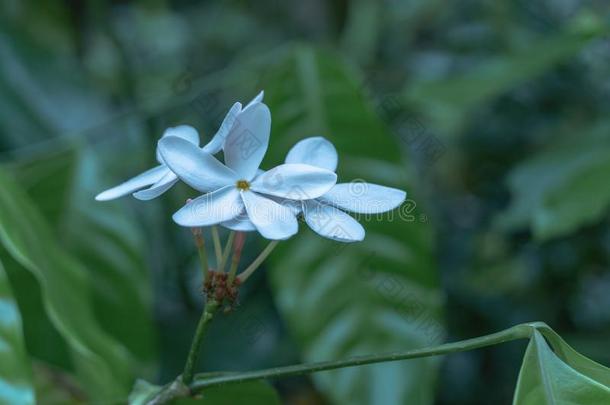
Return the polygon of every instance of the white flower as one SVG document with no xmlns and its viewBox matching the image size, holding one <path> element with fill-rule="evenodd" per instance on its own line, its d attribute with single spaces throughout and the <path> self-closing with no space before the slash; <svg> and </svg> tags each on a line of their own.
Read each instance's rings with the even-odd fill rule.
<svg viewBox="0 0 610 405">
<path fill-rule="evenodd" d="M 126 195 L 132 193 L 135 198 L 142 200 L 149 200 L 157 197 L 169 189 L 178 181 L 178 177 L 169 169 L 163 160 L 157 147 L 156 157 L 159 165 L 119 185 L 98 194 L 95 199 L 99 201 L 105 201 L 115 199 Z M 223 147 L 228 134 L 239 115 L 243 112 L 255 105 L 261 103 L 264 95 L 262 90 L 247 106 L 242 109 L 241 103 L 237 102 L 233 105 L 223 120 L 218 130 L 209 143 L 204 146 L 203 150 L 209 153 L 214 154 L 218 153 Z M 179 137 L 197 146 L 199 145 L 199 135 L 196 129 L 187 125 L 182 125 L 177 127 L 167 128 L 163 135 L 162 139 L 169 136 Z"/>
<path fill-rule="evenodd" d="M 338 183 L 332 189 L 320 197 L 302 202 L 302 209 L 305 220 L 312 230 L 324 237 L 343 242 L 353 242 L 363 240 L 365 233 L 364 228 L 353 218 L 341 210 L 364 214 L 374 214 L 389 211 L 399 206 L 406 199 L 406 192 L 397 189 L 364 182 Z M 299 141 L 289 152 L 285 160 L 286 164 L 308 164 L 332 171 L 336 170 L 338 162 L 337 152 L 332 143 L 322 137 L 311 137 Z"/>
<path fill-rule="evenodd" d="M 329 191 L 336 183 L 336 175 L 332 171 L 304 164 L 284 164 L 264 173 L 260 173 L 259 167 L 268 147 L 271 123 L 271 115 L 266 105 L 261 102 L 243 110 L 230 130 L 224 145 L 224 165 L 211 155 L 181 137 L 165 137 L 159 141 L 159 150 L 164 161 L 168 166 L 180 179 L 200 192 L 207 193 L 193 200 L 173 215 L 174 221 L 183 226 L 193 227 L 208 226 L 221 223 L 240 222 L 240 214 L 245 213 L 249 222 L 266 238 L 275 240 L 288 238 L 297 232 L 298 226 L 295 213 L 288 208 L 272 200 L 268 196 L 296 199 L 318 197 Z"/>
</svg>

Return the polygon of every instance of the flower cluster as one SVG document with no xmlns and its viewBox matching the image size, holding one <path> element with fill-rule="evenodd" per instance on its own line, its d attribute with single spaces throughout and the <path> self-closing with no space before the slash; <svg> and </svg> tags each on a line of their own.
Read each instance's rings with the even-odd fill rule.
<svg viewBox="0 0 610 405">
<path fill-rule="evenodd" d="M 271 126 L 271 112 L 263 102 L 263 91 L 244 107 L 238 102 L 230 109 L 212 140 L 203 147 L 199 146 L 199 134 L 193 127 L 184 125 L 167 129 L 158 143 L 156 156 L 159 165 L 117 186 L 98 194 L 96 200 L 109 200 L 132 193 L 136 199 L 148 200 L 159 196 L 180 180 L 203 194 L 190 201 L 173 215 L 174 222 L 187 227 L 204 227 L 218 224 L 235 231 L 257 231 L 266 239 L 281 240 L 289 238 L 298 232 L 297 216 L 302 215 L 309 227 L 321 236 L 343 242 L 361 241 L 365 234 L 363 227 L 346 212 L 370 214 L 386 212 L 399 206 L 407 195 L 401 190 L 368 183 L 337 183 L 336 171 L 338 160 L 337 152 L 332 143 L 321 137 L 312 137 L 301 140 L 287 154 L 285 163 L 266 171 L 259 168 L 268 148 Z M 223 151 L 224 163 L 213 156 Z"/>
</svg>

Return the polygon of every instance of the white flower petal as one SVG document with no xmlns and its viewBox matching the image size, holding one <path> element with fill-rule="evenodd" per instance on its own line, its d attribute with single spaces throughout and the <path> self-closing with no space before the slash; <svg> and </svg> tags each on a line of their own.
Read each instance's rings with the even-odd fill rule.
<svg viewBox="0 0 610 405">
<path fill-rule="evenodd" d="M 183 181 L 199 191 L 204 192 L 213 191 L 225 186 L 234 184 L 237 180 L 236 174 L 216 159 L 210 154 L 189 142 L 177 137 L 165 137 L 159 141 L 159 150 L 168 167 Z"/>
<path fill-rule="evenodd" d="M 223 120 L 218 130 L 209 143 L 204 146 L 203 150 L 211 154 L 215 154 L 219 152 L 223 147 L 229 133 L 237 117 L 242 110 L 242 106 L 240 102 L 236 102 L 230 109 Z"/>
<path fill-rule="evenodd" d="M 246 105 L 243 110 L 245 110 L 253 106 L 254 104 L 262 102 L 264 97 L 264 90 L 260 92 Z"/>
<path fill-rule="evenodd" d="M 256 177 L 251 183 L 251 189 L 255 191 L 279 197 L 297 200 L 304 200 L 316 198 L 326 193 L 335 185 L 337 177 L 335 173 L 331 171 L 317 167 L 304 164 L 282 164 Z"/>
<path fill-rule="evenodd" d="M 228 135 L 227 139 L 224 146 L 224 156 L 226 165 L 237 173 L 241 179 L 249 181 L 254 177 L 262 161 L 268 146 L 271 124 L 271 116 L 268 107 L 262 103 L 257 103 L 246 110 L 243 110 L 238 116 Z"/>
<path fill-rule="evenodd" d="M 393 209 L 399 206 L 406 199 L 406 192 L 401 190 L 369 183 L 359 182 L 354 182 L 350 183 L 341 183 L 336 185 L 327 193 L 322 196 L 320 200 L 350 212 L 367 214 L 382 213 Z"/>
<path fill-rule="evenodd" d="M 231 230 L 235 231 L 246 232 L 255 231 L 257 230 L 253 223 L 249 219 L 247 212 L 244 209 L 238 216 L 228 221 L 222 222 L 221 225 Z"/>
<path fill-rule="evenodd" d="M 178 177 L 172 172 L 168 169 L 166 175 L 154 184 L 148 188 L 137 192 L 132 195 L 137 199 L 145 201 L 153 199 L 161 195 L 170 188 L 176 183 L 178 182 Z"/>
<path fill-rule="evenodd" d="M 160 180 L 163 177 L 170 171 L 165 165 L 160 165 L 146 171 L 135 177 L 117 186 L 102 192 L 95 197 L 96 200 L 101 201 L 106 201 L 118 198 L 153 184 Z"/>
<path fill-rule="evenodd" d="M 280 197 L 270 196 L 268 197 L 270 199 L 288 208 L 293 212 L 295 216 L 298 216 L 303 210 L 303 201 L 289 199 Z"/>
<path fill-rule="evenodd" d="M 171 127 L 166 129 L 163 134 L 162 138 L 169 136 L 176 136 L 183 139 L 187 140 L 193 144 L 198 146 L 200 140 L 198 131 L 194 127 L 187 125 L 179 125 L 181 126 Z M 160 153 L 157 147 L 156 156 L 158 163 L 164 163 L 160 154 Z"/>
<path fill-rule="evenodd" d="M 193 127 L 189 125 L 179 125 L 179 126 L 167 128 L 164 132 L 162 137 L 175 136 L 186 140 L 190 142 L 195 145 L 199 145 L 200 140 L 198 131 Z"/>
<path fill-rule="evenodd" d="M 183 226 L 192 227 L 209 226 L 233 219 L 242 212 L 244 207 L 240 197 L 238 189 L 232 186 L 227 186 L 215 191 L 201 196 L 191 201 L 173 215 L 173 218 L 176 223 Z"/>
<path fill-rule="evenodd" d="M 338 209 L 329 205 L 322 204 L 316 200 L 303 201 L 304 209 L 303 213 L 306 222 L 313 231 L 324 237 L 341 242 L 355 242 L 363 240 L 365 235 L 365 230 L 356 220 L 349 215 Z"/>
<path fill-rule="evenodd" d="M 307 164 L 333 171 L 336 171 L 338 160 L 337 151 L 331 142 L 322 137 L 311 137 L 302 140 L 295 144 L 288 153 L 285 160 L 285 163 L 298 163 Z"/>
<path fill-rule="evenodd" d="M 242 198 L 250 220 L 256 227 L 263 237 L 274 240 L 280 240 L 287 239 L 297 233 L 298 229 L 298 223 L 295 215 L 291 210 L 269 199 L 259 195 L 251 191 L 242 191 Z"/>
</svg>

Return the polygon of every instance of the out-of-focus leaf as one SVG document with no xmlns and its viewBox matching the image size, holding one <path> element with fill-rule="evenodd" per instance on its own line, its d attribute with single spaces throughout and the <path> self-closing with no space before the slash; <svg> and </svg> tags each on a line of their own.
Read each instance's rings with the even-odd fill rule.
<svg viewBox="0 0 610 405">
<path fill-rule="evenodd" d="M 372 60 L 378 43 L 377 39 L 381 17 L 382 3 L 363 0 L 350 2 L 348 21 L 343 36 L 343 46 L 348 54 L 360 63 L 366 64 Z"/>
<path fill-rule="evenodd" d="M 610 203 L 610 187 L 608 187 L 608 176 L 610 172 L 610 152 L 606 160 L 601 162 L 591 162 L 591 165 L 576 173 L 562 185 L 552 191 L 547 197 L 540 213 L 535 217 L 534 228 L 542 239 L 555 235 L 567 234 L 581 226 L 597 222 L 606 213 Z"/>
<path fill-rule="evenodd" d="M 122 345 L 108 336 L 100 327 L 93 312 L 88 276 L 83 267 L 57 244 L 56 239 L 39 213 L 34 207 L 18 184 L 5 173 L 0 171 L 0 184 L 3 191 L 0 195 L 0 240 L 8 253 L 25 269 L 35 275 L 40 285 L 46 310 L 52 322 L 70 346 L 73 359 L 79 378 L 91 396 L 97 400 L 115 401 L 125 397 L 132 380 L 132 358 Z"/>
<path fill-rule="evenodd" d="M 86 148 L 70 148 L 28 160 L 17 165 L 15 174 L 34 202 L 53 225 L 59 240 L 67 250 L 86 264 L 90 274 L 94 294 L 96 314 L 105 330 L 124 344 L 144 365 L 149 366 L 155 357 L 155 335 L 152 324 L 150 283 L 144 255 L 145 249 L 141 228 L 124 206 L 110 203 L 100 203 L 93 200 L 93 196 L 102 189 L 99 159 Z"/>
<path fill-rule="evenodd" d="M 43 49 L 35 42 L 23 35 L 8 33 L 0 28 L 0 89 L 7 100 L 0 109 L 0 134 L 7 134 L 8 147 L 16 147 L 33 148 L 32 143 L 39 143 L 53 136 L 71 136 L 108 120 L 109 114 L 105 104 L 98 94 L 93 94 L 75 60 L 68 58 L 60 59 L 54 51 Z"/>
<path fill-rule="evenodd" d="M 410 217 L 402 206 L 402 211 L 361 220 L 367 231 L 366 241 L 349 246 L 330 241 L 306 231 L 303 223 L 300 236 L 281 244 L 274 253 L 271 269 L 271 276 L 277 303 L 291 331 L 301 346 L 305 361 L 331 360 L 361 354 L 427 346 L 442 338 L 444 328 L 439 314 L 441 301 L 436 270 L 430 249 L 431 237 L 429 226 Z M 338 173 L 341 182 L 364 178 L 368 181 L 409 190 L 399 144 L 393 139 L 359 92 L 357 80 L 343 63 L 327 54 L 303 46 L 270 72 L 274 82 L 267 88 L 266 99 L 274 112 L 273 141 L 267 157 L 275 163 L 281 162 L 291 146 L 297 141 L 308 136 L 323 135 L 335 143 L 340 157 Z M 318 374 L 313 377 L 318 386 L 334 403 L 371 404 L 411 402 L 421 404 L 432 403 L 434 382 L 436 377 L 436 361 L 431 358 L 412 361 L 352 368 Z"/>
<path fill-rule="evenodd" d="M 588 12 L 574 17 L 571 25 L 567 26 L 563 32 L 529 43 L 521 48 L 493 57 L 489 57 L 477 67 L 469 67 L 465 73 L 437 81 L 428 81 L 409 83 L 406 94 L 407 99 L 423 108 L 429 118 L 442 133 L 454 135 L 461 129 L 470 112 L 479 105 L 552 68 L 558 64 L 572 57 L 584 48 L 592 39 L 603 35 L 606 31 L 603 27 L 603 21 Z"/>
<path fill-rule="evenodd" d="M 589 360 L 577 353 L 563 342 L 556 348 L 554 344 L 555 351 L 565 350 L 563 359 L 553 352 L 540 332 L 535 331 L 526 352 L 520 373 L 513 401 L 514 405 L 560 404 L 565 405 L 591 405 L 610 403 L 610 370 Z"/>
<path fill-rule="evenodd" d="M 25 350 L 22 333 L 22 325 L 20 313 L 12 293 L 8 278 L 0 261 L 0 404 L 27 405 L 35 403 L 35 397 L 32 385 L 32 375 L 30 361 Z"/>
<path fill-rule="evenodd" d="M 517 166 L 509 175 L 508 181 L 512 194 L 512 203 L 504 213 L 496 220 L 499 226 L 506 229 L 517 229 L 530 226 L 536 238 L 543 240 L 568 234 L 581 226 L 595 222 L 605 214 L 610 203 L 610 193 L 606 186 L 608 173 L 610 169 L 610 126 L 603 122 L 585 131 L 578 138 L 571 136 L 566 139 L 560 139 L 545 150 Z"/>
</svg>

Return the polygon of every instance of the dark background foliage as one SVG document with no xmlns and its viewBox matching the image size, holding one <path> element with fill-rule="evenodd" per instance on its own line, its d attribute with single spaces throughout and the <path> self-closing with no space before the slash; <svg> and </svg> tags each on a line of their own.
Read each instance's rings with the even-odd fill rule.
<svg viewBox="0 0 610 405">
<path fill-rule="evenodd" d="M 475 1 L 221 1 L 6 1 L 0 5 L 0 242 L 0 296 L 15 304 L 1 311 L 2 336 L 15 347 L 9 374 L 33 382 L 40 403 L 79 403 L 97 397 L 110 402 L 124 397 L 137 377 L 164 384 L 180 373 L 202 305 L 197 258 L 191 235 L 171 222 L 171 215 L 194 191 L 182 185 L 148 204 L 127 198 L 104 204 L 92 200 L 96 193 L 152 166 L 155 143 L 166 127 L 190 123 L 208 140 L 234 100 L 247 101 L 263 88 L 273 115 L 272 140 L 265 167 L 281 162 L 294 141 L 319 134 L 335 142 L 340 156 L 339 174 L 342 181 L 361 179 L 407 189 L 410 198 L 394 217 L 366 220 L 367 240 L 347 248 L 316 237 L 301 224 L 301 235 L 282 246 L 241 291 L 241 307 L 214 323 L 203 354 L 201 370 L 242 370 L 424 346 L 486 334 L 522 322 L 540 320 L 548 323 L 579 351 L 604 364 L 610 364 L 610 299 L 608 207 L 610 203 L 610 48 L 607 4 L 595 0 Z M 355 403 L 479 404 L 510 403 L 526 343 L 520 342 L 441 358 L 370 366 L 272 382 L 284 402 L 298 404 Z M 250 233 L 245 256 L 252 260 L 265 242 Z"/>
</svg>

